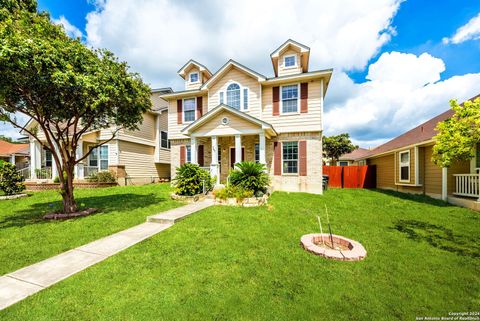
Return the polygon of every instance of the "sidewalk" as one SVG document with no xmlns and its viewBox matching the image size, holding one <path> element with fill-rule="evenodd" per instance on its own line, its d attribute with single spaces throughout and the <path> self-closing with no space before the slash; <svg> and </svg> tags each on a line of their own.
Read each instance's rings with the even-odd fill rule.
<svg viewBox="0 0 480 321">
<path fill-rule="evenodd" d="M 181 219 L 196 212 L 213 205 L 213 201 L 209 200 L 194 203 L 177 208 L 148 217 L 146 222 L 128 229 L 92 242 L 37 263 L 7 274 L 0 277 L 0 310 L 4 309 L 9 306 L 64 279 L 93 265 L 172 226 L 176 222 Z"/>
</svg>

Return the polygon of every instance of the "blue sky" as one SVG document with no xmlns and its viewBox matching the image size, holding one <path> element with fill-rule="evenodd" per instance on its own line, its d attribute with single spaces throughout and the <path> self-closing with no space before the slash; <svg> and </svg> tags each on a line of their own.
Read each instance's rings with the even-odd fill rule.
<svg viewBox="0 0 480 321">
<path fill-rule="evenodd" d="M 208 0 L 195 2 L 167 0 L 97 0 L 81 1 L 39 0 L 39 9 L 49 11 L 54 22 L 63 24 L 68 34 L 80 36 L 88 46 L 108 48 L 124 60 L 153 87 L 171 87 L 180 91 L 183 86 L 182 79 L 175 73 L 188 59 L 193 58 L 204 64 L 214 72 L 230 58 L 234 59 L 268 76 L 274 74 L 268 54 L 290 37 L 311 47 L 310 70 L 334 67 L 334 73 L 325 102 L 324 126 L 326 135 L 349 132 L 356 143 L 366 147 L 373 147 L 446 110 L 450 99 L 464 100 L 480 92 L 480 1 L 466 0 L 419 1 L 411 0 L 345 0 L 341 1 L 321 0 L 263 0 L 226 1 Z"/>
</svg>

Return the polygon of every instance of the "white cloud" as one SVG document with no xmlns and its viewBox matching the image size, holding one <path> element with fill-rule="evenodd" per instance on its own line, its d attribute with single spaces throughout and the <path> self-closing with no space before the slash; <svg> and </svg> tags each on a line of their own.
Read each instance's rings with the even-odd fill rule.
<svg viewBox="0 0 480 321">
<path fill-rule="evenodd" d="M 395 32 L 390 23 L 399 6 L 400 0 L 375 0 L 366 2 L 354 0 L 345 1 L 313 0 L 297 1 L 285 0 L 255 1 L 213 0 L 200 3 L 168 0 L 108 0 L 101 1 L 96 11 L 88 14 L 86 29 L 88 43 L 95 47 L 106 47 L 125 60 L 149 82 L 155 86 L 181 86 L 181 80 L 175 73 L 188 59 L 194 58 L 215 71 L 231 57 L 269 76 L 273 73 L 268 54 L 289 37 L 312 47 L 311 69 L 317 69 L 333 67 L 344 70 L 363 69 L 368 62 L 391 37 Z"/>
<path fill-rule="evenodd" d="M 449 100 L 453 98 L 463 101 L 479 93 L 480 74 L 469 74 L 461 76 L 456 76 L 440 81 L 440 74 L 446 69 L 442 60 L 425 53 L 419 56 L 396 52 L 382 53 L 378 60 L 369 66 L 367 78 L 370 80 L 360 84 L 354 84 L 345 74 L 336 76 L 331 82 L 333 98 L 327 96 L 324 122 L 327 135 L 348 132 L 355 138 L 356 143 L 367 147 L 371 147 L 383 142 L 425 121 L 449 108 Z M 343 92 L 345 99 L 341 100 L 336 99 L 337 92 Z"/>
<path fill-rule="evenodd" d="M 448 38 L 443 38 L 443 43 L 446 44 L 450 43 L 457 44 L 470 40 L 475 40 L 480 39 L 480 12 L 477 16 L 473 17 L 469 22 L 457 29 L 455 33 L 452 37 Z"/>
<path fill-rule="evenodd" d="M 61 25 L 63 26 L 65 31 L 70 37 L 75 38 L 81 38 L 83 35 L 81 31 L 75 26 L 72 24 L 62 15 L 57 19 L 52 19 L 52 22 L 56 24 Z"/>
</svg>

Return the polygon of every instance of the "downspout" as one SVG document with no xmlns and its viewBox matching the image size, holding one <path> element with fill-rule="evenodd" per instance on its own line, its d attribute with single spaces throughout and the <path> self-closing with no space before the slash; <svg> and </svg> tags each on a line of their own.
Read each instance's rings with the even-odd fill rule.
<svg viewBox="0 0 480 321">
<path fill-rule="evenodd" d="M 446 202 L 448 199 L 448 190 L 447 192 L 448 184 L 448 169 L 447 167 L 443 167 L 442 170 L 442 200 Z"/>
</svg>

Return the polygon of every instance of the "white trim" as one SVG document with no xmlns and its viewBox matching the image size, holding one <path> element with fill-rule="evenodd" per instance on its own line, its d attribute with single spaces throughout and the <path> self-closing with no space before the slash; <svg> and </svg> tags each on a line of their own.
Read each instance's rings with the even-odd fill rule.
<svg viewBox="0 0 480 321">
<path fill-rule="evenodd" d="M 244 130 L 237 132 L 239 133 L 233 133 L 223 134 L 207 132 L 196 132 L 191 134 L 190 137 L 210 137 L 214 136 L 221 137 L 230 137 L 236 135 L 247 135 L 260 134 L 265 132 L 261 129 L 246 129 L 248 130 Z"/>
<path fill-rule="evenodd" d="M 279 92 L 280 98 L 280 115 L 296 115 L 300 114 L 300 106 L 301 88 L 300 83 L 295 83 L 293 84 L 289 84 L 281 85 L 280 88 L 280 94 Z M 283 87 L 290 86 L 294 86 L 296 85 L 297 87 L 297 111 L 295 112 L 283 112 L 283 101 L 282 97 Z"/>
<path fill-rule="evenodd" d="M 419 162 L 419 147 L 417 146 L 415 146 L 414 151 L 415 157 L 414 161 L 415 165 L 415 184 L 420 184 L 420 172 L 419 167 L 420 169 Z"/>
<path fill-rule="evenodd" d="M 410 150 L 403 150 L 405 151 L 400 151 L 398 154 L 398 166 L 399 170 L 398 171 L 399 175 L 398 176 L 399 182 L 410 182 L 410 165 L 411 159 Z M 404 162 L 403 164 L 401 159 L 402 154 L 408 154 L 408 179 L 402 179 L 401 176 L 401 169 L 402 167 L 406 167 Z"/>
<path fill-rule="evenodd" d="M 183 124 L 187 124 L 192 123 L 197 120 L 196 114 L 197 112 L 197 97 L 195 96 L 193 97 L 187 97 L 182 99 L 182 122 Z M 194 120 L 192 121 L 186 121 L 185 118 L 185 100 L 191 100 L 189 99 L 194 99 L 195 105 L 193 112 L 194 110 Z"/>
<path fill-rule="evenodd" d="M 283 69 L 289 69 L 298 68 L 298 55 L 296 54 L 292 54 L 288 55 L 284 55 L 283 58 Z M 291 58 L 289 57 L 294 57 L 295 59 L 295 64 L 291 66 L 286 66 L 286 58 Z"/>
<path fill-rule="evenodd" d="M 270 56 L 273 57 L 277 57 L 282 50 L 289 45 L 295 46 L 296 47 L 300 49 L 299 51 L 302 53 L 309 52 L 310 50 L 310 48 L 302 44 L 297 42 L 290 39 L 289 39 L 285 42 L 273 52 L 272 52 Z"/>
<path fill-rule="evenodd" d="M 235 81 L 230 80 L 225 84 L 224 97 L 224 101 L 223 103 L 228 106 L 239 111 L 245 111 L 245 109 L 243 107 L 243 91 L 244 87 L 239 83 Z M 227 96 L 228 87 L 233 84 L 239 85 L 240 103 L 239 109 L 236 109 L 235 107 L 228 105 L 228 94 Z"/>
<path fill-rule="evenodd" d="M 445 167 L 443 167 L 442 170 L 442 200 L 447 201 L 448 197 L 448 169 Z"/>
<path fill-rule="evenodd" d="M 136 143 L 146 145 L 155 147 L 156 145 L 156 144 L 155 140 L 150 140 L 143 138 L 138 137 L 124 134 L 119 134 L 116 139 L 124 141 Z"/>
<path fill-rule="evenodd" d="M 226 64 L 201 86 L 201 89 L 207 89 L 210 84 L 215 82 L 216 78 L 218 78 L 225 70 L 231 66 L 234 66 L 240 69 L 246 73 L 257 79 L 260 82 L 268 80 L 265 76 L 261 75 L 256 72 L 252 70 L 250 70 L 233 60 L 229 60 Z"/>
</svg>

